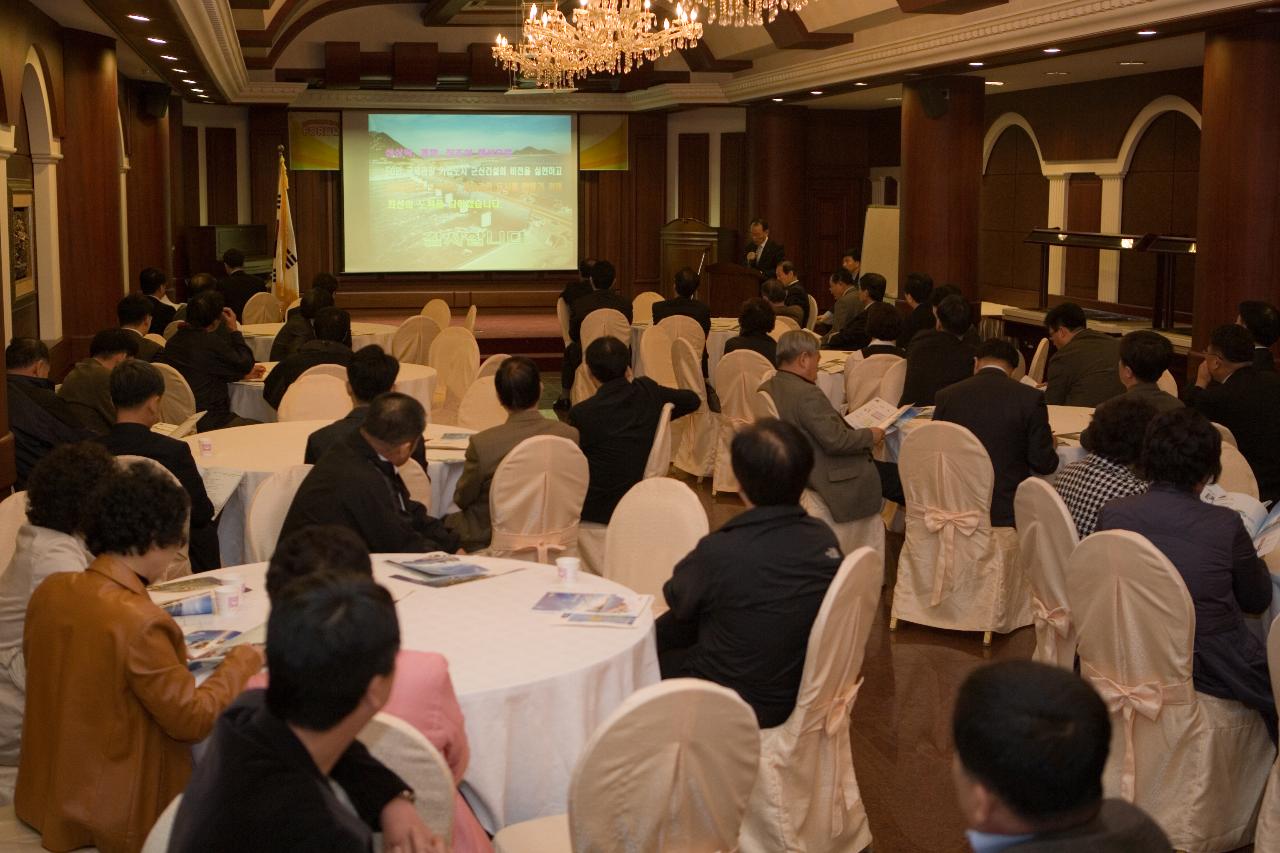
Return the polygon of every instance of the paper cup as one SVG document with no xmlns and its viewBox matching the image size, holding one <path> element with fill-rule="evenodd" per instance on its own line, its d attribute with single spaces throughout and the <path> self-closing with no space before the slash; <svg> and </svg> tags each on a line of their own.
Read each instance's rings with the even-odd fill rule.
<svg viewBox="0 0 1280 853">
<path fill-rule="evenodd" d="M 557 573 L 559 582 L 566 585 L 571 585 L 576 583 L 580 566 L 580 559 L 576 557 L 561 557 L 556 559 Z"/>
<path fill-rule="evenodd" d="M 241 601 L 241 591 L 237 588 L 224 586 L 215 589 L 215 603 L 217 613 L 221 614 L 233 612 L 239 608 Z"/>
</svg>

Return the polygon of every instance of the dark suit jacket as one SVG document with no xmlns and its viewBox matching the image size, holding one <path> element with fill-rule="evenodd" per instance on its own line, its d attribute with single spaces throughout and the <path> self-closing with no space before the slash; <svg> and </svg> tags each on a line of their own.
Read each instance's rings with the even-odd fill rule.
<svg viewBox="0 0 1280 853">
<path fill-rule="evenodd" d="M 926 330 L 916 335 L 907 349 L 907 367 L 903 393 L 897 405 L 932 405 L 939 390 L 973 375 L 975 348 L 949 332 L 937 330 Z"/>
<path fill-rule="evenodd" d="M 1013 501 L 1018 485 L 1033 474 L 1047 474 L 1056 470 L 1059 460 L 1056 453 L 1043 392 L 1013 380 L 998 369 L 989 368 L 937 392 L 934 420 L 956 423 L 972 431 L 983 445 L 991 459 L 995 479 L 990 513 L 992 526 L 1009 527 L 1014 525 Z"/>
<path fill-rule="evenodd" d="M 699 323 L 706 335 L 710 335 L 711 319 L 711 311 L 708 305 L 704 303 L 691 298 L 677 296 L 675 298 L 658 302 L 652 306 L 653 320 L 655 324 L 670 316 L 682 315 L 691 317 Z"/>
<path fill-rule="evenodd" d="M 275 362 L 279 362 L 296 353 L 301 346 L 316 339 L 315 334 L 311 321 L 304 317 L 299 310 L 295 309 L 276 335 L 270 351 L 269 360 Z"/>
<path fill-rule="evenodd" d="M 1045 395 L 1047 404 L 1093 407 L 1121 394 L 1125 390 L 1118 377 L 1119 352 L 1119 339 L 1087 328 L 1077 333 L 1072 340 L 1050 358 L 1047 366 Z"/>
<path fill-rule="evenodd" d="M 223 427 L 235 417 L 231 411 L 227 383 L 240 380 L 252 370 L 255 364 L 254 355 L 239 331 L 231 332 L 221 326 L 215 333 L 192 327 L 184 327 L 176 333 L 156 359 L 177 369 L 191 387 L 195 398 L 197 411 L 208 412 L 199 422 L 198 431 L 202 432 Z"/>
<path fill-rule="evenodd" d="M 928 302 L 915 306 L 905 320 L 902 335 L 899 339 L 899 346 L 906 348 L 917 332 L 928 330 L 934 330 L 936 326 L 936 319 L 930 304 Z"/>
<path fill-rule="evenodd" d="M 905 359 L 906 351 L 902 348 L 895 345 L 890 345 L 880 344 L 878 345 L 869 345 L 862 348 L 861 352 L 865 359 L 873 355 L 884 354 L 894 355 Z"/>
<path fill-rule="evenodd" d="M 833 333 L 826 343 L 826 348 L 842 350 L 861 350 L 870 343 L 871 338 L 867 331 L 868 311 L 869 304 L 850 318 L 843 328 Z"/>
<path fill-rule="evenodd" d="M 674 403 L 673 420 L 698 409 L 700 402 L 696 392 L 666 388 L 646 377 L 638 377 L 630 381 L 621 377 L 603 384 L 596 394 L 573 407 L 568 414 L 568 423 L 578 430 L 580 446 L 589 463 L 590 481 L 581 517 L 585 521 L 608 523 L 618 502 L 629 489 L 641 480 L 664 403 Z"/>
<path fill-rule="evenodd" d="M 809 314 L 809 307 L 808 292 L 800 282 L 796 282 L 786 286 L 786 294 L 784 300 L 784 305 L 800 307 L 801 311 L 799 322 L 802 329 L 807 326 Z"/>
<path fill-rule="evenodd" d="M 238 270 L 233 274 L 220 280 L 217 285 L 217 289 L 223 294 L 226 306 L 232 309 L 236 315 L 237 319 L 242 321 L 243 309 L 249 298 L 258 293 L 267 292 L 267 287 L 264 281 L 257 276 Z"/>
<path fill-rule="evenodd" d="M 745 336 L 739 335 L 729 339 L 726 343 L 724 351 L 726 355 L 731 352 L 742 349 L 754 351 L 766 358 L 770 364 L 776 364 L 776 341 L 767 334 Z"/>
<path fill-rule="evenodd" d="M 164 347 L 150 340 L 133 330 L 128 331 L 134 339 L 138 348 L 136 356 L 138 359 L 149 362 L 154 360 L 155 357 Z"/>
<path fill-rule="evenodd" d="M 24 487 L 31 470 L 49 451 L 60 445 L 90 439 L 94 435 L 82 425 L 74 410 L 55 393 L 53 383 L 47 379 L 11 374 L 7 374 L 7 397 L 9 425 L 14 436 L 17 473 L 17 486 Z"/>
<path fill-rule="evenodd" d="M 369 408 L 368 404 L 358 404 L 343 418 L 317 430 L 309 436 L 305 448 L 304 463 L 314 465 L 333 446 L 340 443 L 357 430 L 362 424 Z M 425 471 L 427 467 L 424 442 L 419 440 L 412 452 L 412 458 L 420 464 Z"/>
<path fill-rule="evenodd" d="M 1184 404 L 1176 397 L 1162 390 L 1154 383 L 1140 382 L 1124 392 L 1123 396 L 1130 399 L 1136 399 L 1147 403 L 1161 413 L 1183 408 Z"/>
<path fill-rule="evenodd" d="M 287 390 L 307 369 L 320 364 L 338 364 L 344 366 L 349 365 L 352 355 L 351 349 L 342 343 L 320 340 L 314 340 L 304 344 L 293 354 L 289 356 L 272 368 L 265 380 L 263 399 L 274 408 L 278 408 Z"/>
<path fill-rule="evenodd" d="M 1249 463 L 1258 482 L 1261 500 L 1270 501 L 1280 499 L 1280 437 L 1277 433 L 1277 426 L 1280 422 L 1280 374 L 1247 366 L 1239 369 L 1223 382 L 1202 390 L 1192 382 L 1184 392 L 1184 400 L 1211 420 L 1226 426 L 1235 437 L 1239 450 Z"/>
<path fill-rule="evenodd" d="M 578 279 L 567 284 L 562 291 L 559 298 L 564 300 L 566 306 L 571 308 L 574 302 L 579 298 L 592 292 L 594 288 L 589 279 Z"/>
<path fill-rule="evenodd" d="M 88 357 L 78 362 L 67 375 L 57 393 L 75 412 L 84 426 L 97 435 L 102 435 L 110 430 L 115 420 L 115 410 L 110 393 L 110 370 L 93 357 Z"/>
<path fill-rule="evenodd" d="M 629 323 L 633 320 L 632 304 L 616 291 L 611 288 L 602 290 L 595 290 L 588 294 L 579 298 L 571 305 L 570 320 L 570 337 L 575 342 L 580 342 L 581 323 L 594 310 L 605 308 L 621 311 Z M 629 347 L 630 341 L 624 341 Z"/>
<path fill-rule="evenodd" d="M 768 239 L 762 251 L 758 252 L 754 243 L 749 243 L 742 253 L 742 263 L 759 271 L 764 279 L 774 277 L 777 265 L 786 259 L 784 246 L 772 239 Z M 745 256 L 752 252 L 757 252 L 757 256 L 754 260 L 748 261 Z"/>
<path fill-rule="evenodd" d="M 1255 346 L 1254 355 L 1254 367 L 1260 370 L 1275 372 L 1276 369 L 1273 352 L 1269 347 Z"/>
<path fill-rule="evenodd" d="M 151 324 L 149 332 L 162 335 L 166 326 L 175 319 L 176 309 L 162 302 L 153 296 L 148 295 L 147 299 L 151 302 Z"/>
<path fill-rule="evenodd" d="M 1084 850 L 1093 853 L 1168 853 L 1173 847 L 1159 826 L 1142 810 L 1122 799 L 1107 799 L 1102 802 L 1099 812 L 1092 820 L 1069 829 L 1039 834 L 1030 839 L 1005 848 L 1006 853 L 1079 853 Z"/>
</svg>

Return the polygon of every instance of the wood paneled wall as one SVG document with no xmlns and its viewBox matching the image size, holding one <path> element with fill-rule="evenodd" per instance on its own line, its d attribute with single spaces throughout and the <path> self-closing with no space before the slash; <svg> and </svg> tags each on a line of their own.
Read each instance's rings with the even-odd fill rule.
<svg viewBox="0 0 1280 853">
<path fill-rule="evenodd" d="M 720 141 L 720 228 L 733 232 L 733 245 L 745 245 L 748 226 L 751 217 L 748 212 L 746 187 L 747 183 L 746 132 L 721 133 Z"/>
<path fill-rule="evenodd" d="M 984 299 L 1022 306 L 1034 306 L 1041 276 L 1041 248 L 1023 242 L 1030 229 L 1046 226 L 1049 190 L 1048 180 L 1042 175 L 1038 158 L 1030 138 L 1022 128 L 1013 126 L 1003 132 L 993 149 L 983 176 L 980 198 L 978 269 L 978 294 Z"/>
<path fill-rule="evenodd" d="M 1101 225 L 1102 179 L 1093 174 L 1072 174 L 1068 180 L 1068 195 L 1067 230 L 1076 231 L 1099 232 Z M 1098 290 L 1099 252 L 1094 250 L 1078 249 L 1064 249 L 1064 296 L 1073 299 L 1096 299 Z"/>
<path fill-rule="evenodd" d="M 65 136 L 67 126 L 63 101 L 63 66 L 61 29 L 57 23 L 34 6 L 24 0 L 4 0 L 0 5 L 0 123 L 11 124 L 17 122 L 25 68 L 29 48 L 34 46 L 45 71 L 51 103 L 53 131 L 56 137 Z"/>
<path fill-rule="evenodd" d="M 678 166 L 677 187 L 678 217 L 696 219 L 706 223 L 709 219 L 710 134 L 706 133 L 681 133 L 678 137 Z"/>
<path fill-rule="evenodd" d="M 204 127 L 207 223 L 211 225 L 225 225 L 238 223 L 236 136 L 235 127 Z"/>
<path fill-rule="evenodd" d="M 805 216 L 803 231 L 805 243 L 794 250 L 793 256 L 804 268 L 803 281 L 822 309 L 829 308 L 833 302 L 827 286 L 828 276 L 835 271 L 845 250 L 861 241 L 870 188 L 867 180 L 870 132 L 866 116 L 850 111 L 810 111 L 803 132 L 806 147 L 803 197 L 793 199 Z"/>
<path fill-rule="evenodd" d="M 120 83 L 123 99 L 121 114 L 124 122 L 127 153 L 130 159 L 130 169 L 126 176 L 128 239 L 128 277 L 131 287 L 135 287 L 140 269 L 153 266 L 168 270 L 171 265 L 170 251 L 170 220 L 168 215 L 170 192 L 170 167 L 169 113 L 158 119 L 144 114 L 142 106 L 146 86 L 123 78 Z"/>
</svg>

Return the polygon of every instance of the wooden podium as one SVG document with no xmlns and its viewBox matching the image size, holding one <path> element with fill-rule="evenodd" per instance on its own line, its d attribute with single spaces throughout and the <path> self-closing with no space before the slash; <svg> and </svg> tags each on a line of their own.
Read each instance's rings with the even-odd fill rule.
<svg viewBox="0 0 1280 853">
<path fill-rule="evenodd" d="M 713 316 L 722 317 L 738 317 L 742 304 L 747 299 L 758 296 L 762 279 L 758 271 L 753 268 L 733 263 L 715 263 L 704 269 L 704 299 L 709 303 Z"/>
<path fill-rule="evenodd" d="M 696 219 L 682 218 L 671 221 L 662 227 L 660 234 L 661 256 L 661 292 L 668 298 L 674 296 L 673 288 L 674 274 L 683 267 L 702 270 L 702 282 L 699 298 L 710 305 L 713 316 L 737 317 L 743 300 L 758 295 L 761 278 L 757 270 L 729 261 L 721 261 L 720 244 L 724 242 L 725 235 L 722 231 Z"/>
</svg>

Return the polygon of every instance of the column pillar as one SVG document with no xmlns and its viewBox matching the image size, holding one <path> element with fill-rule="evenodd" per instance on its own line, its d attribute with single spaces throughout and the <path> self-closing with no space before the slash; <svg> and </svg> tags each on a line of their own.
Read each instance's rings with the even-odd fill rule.
<svg viewBox="0 0 1280 853">
<path fill-rule="evenodd" d="M 1121 232 L 1123 197 L 1123 185 L 1125 174 L 1101 174 L 1100 178 L 1102 183 L 1100 209 L 1100 232 L 1108 234 L 1117 234 Z M 1106 302 L 1118 302 L 1118 288 L 1120 257 L 1119 252 L 1114 250 L 1103 250 L 1099 252 L 1098 285 L 1097 299 Z"/>
<path fill-rule="evenodd" d="M 1068 213 L 1068 186 L 1069 174 L 1047 176 L 1049 187 L 1047 219 L 1047 227 L 1066 229 Z M 1065 291 L 1065 266 L 1064 249 L 1052 246 L 1049 250 L 1048 293 L 1061 296 Z"/>
<path fill-rule="evenodd" d="M 805 109 L 790 107 L 755 107 L 747 110 L 747 171 L 749 218 L 764 218 L 770 225 L 771 236 L 784 246 L 787 258 L 802 265 L 805 256 L 804 143 Z M 822 274 L 800 268 L 801 281 L 812 288 Z M 733 262 L 744 263 L 744 258 L 734 257 Z"/>
<path fill-rule="evenodd" d="M 34 221 L 37 243 L 36 250 L 37 260 L 36 283 L 39 300 L 39 336 L 46 341 L 55 341 L 63 337 L 61 257 L 58 175 L 58 166 L 63 154 L 55 152 L 47 154 L 32 153 L 34 198 Z"/>
<path fill-rule="evenodd" d="M 903 87 L 901 180 L 898 203 L 901 210 L 899 284 L 913 271 L 929 273 L 935 282 L 957 284 L 969 299 L 977 299 L 979 199 L 981 186 L 984 127 L 984 80 L 977 77 L 944 77 L 906 83 Z"/>
<path fill-rule="evenodd" d="M 5 386 L 0 386 L 0 490 L 7 491 L 16 481 L 15 441 L 9 429 L 7 413 L 7 391 Z M 1 302 L 3 313 L 0 323 L 3 327 L 3 339 L 6 347 L 11 339 L 12 295 L 11 271 L 10 266 L 9 225 L 7 220 L 0 229 L 0 287 L 3 291 Z M 15 127 L 11 125 L 0 125 L 0 191 L 7 193 L 8 158 L 16 151 L 15 140 Z M 8 211 L 7 195 L 6 200 L 0 208 Z"/>
<path fill-rule="evenodd" d="M 1280 22 L 1253 22 L 1248 25 L 1206 33 L 1199 187 L 1197 251 L 1193 314 L 1193 347 L 1203 349 L 1213 328 L 1236 319 L 1238 302 L 1246 298 L 1280 302 L 1280 211 L 1275 202 L 1280 195 L 1280 106 L 1274 95 L 1280 88 Z"/>
</svg>

